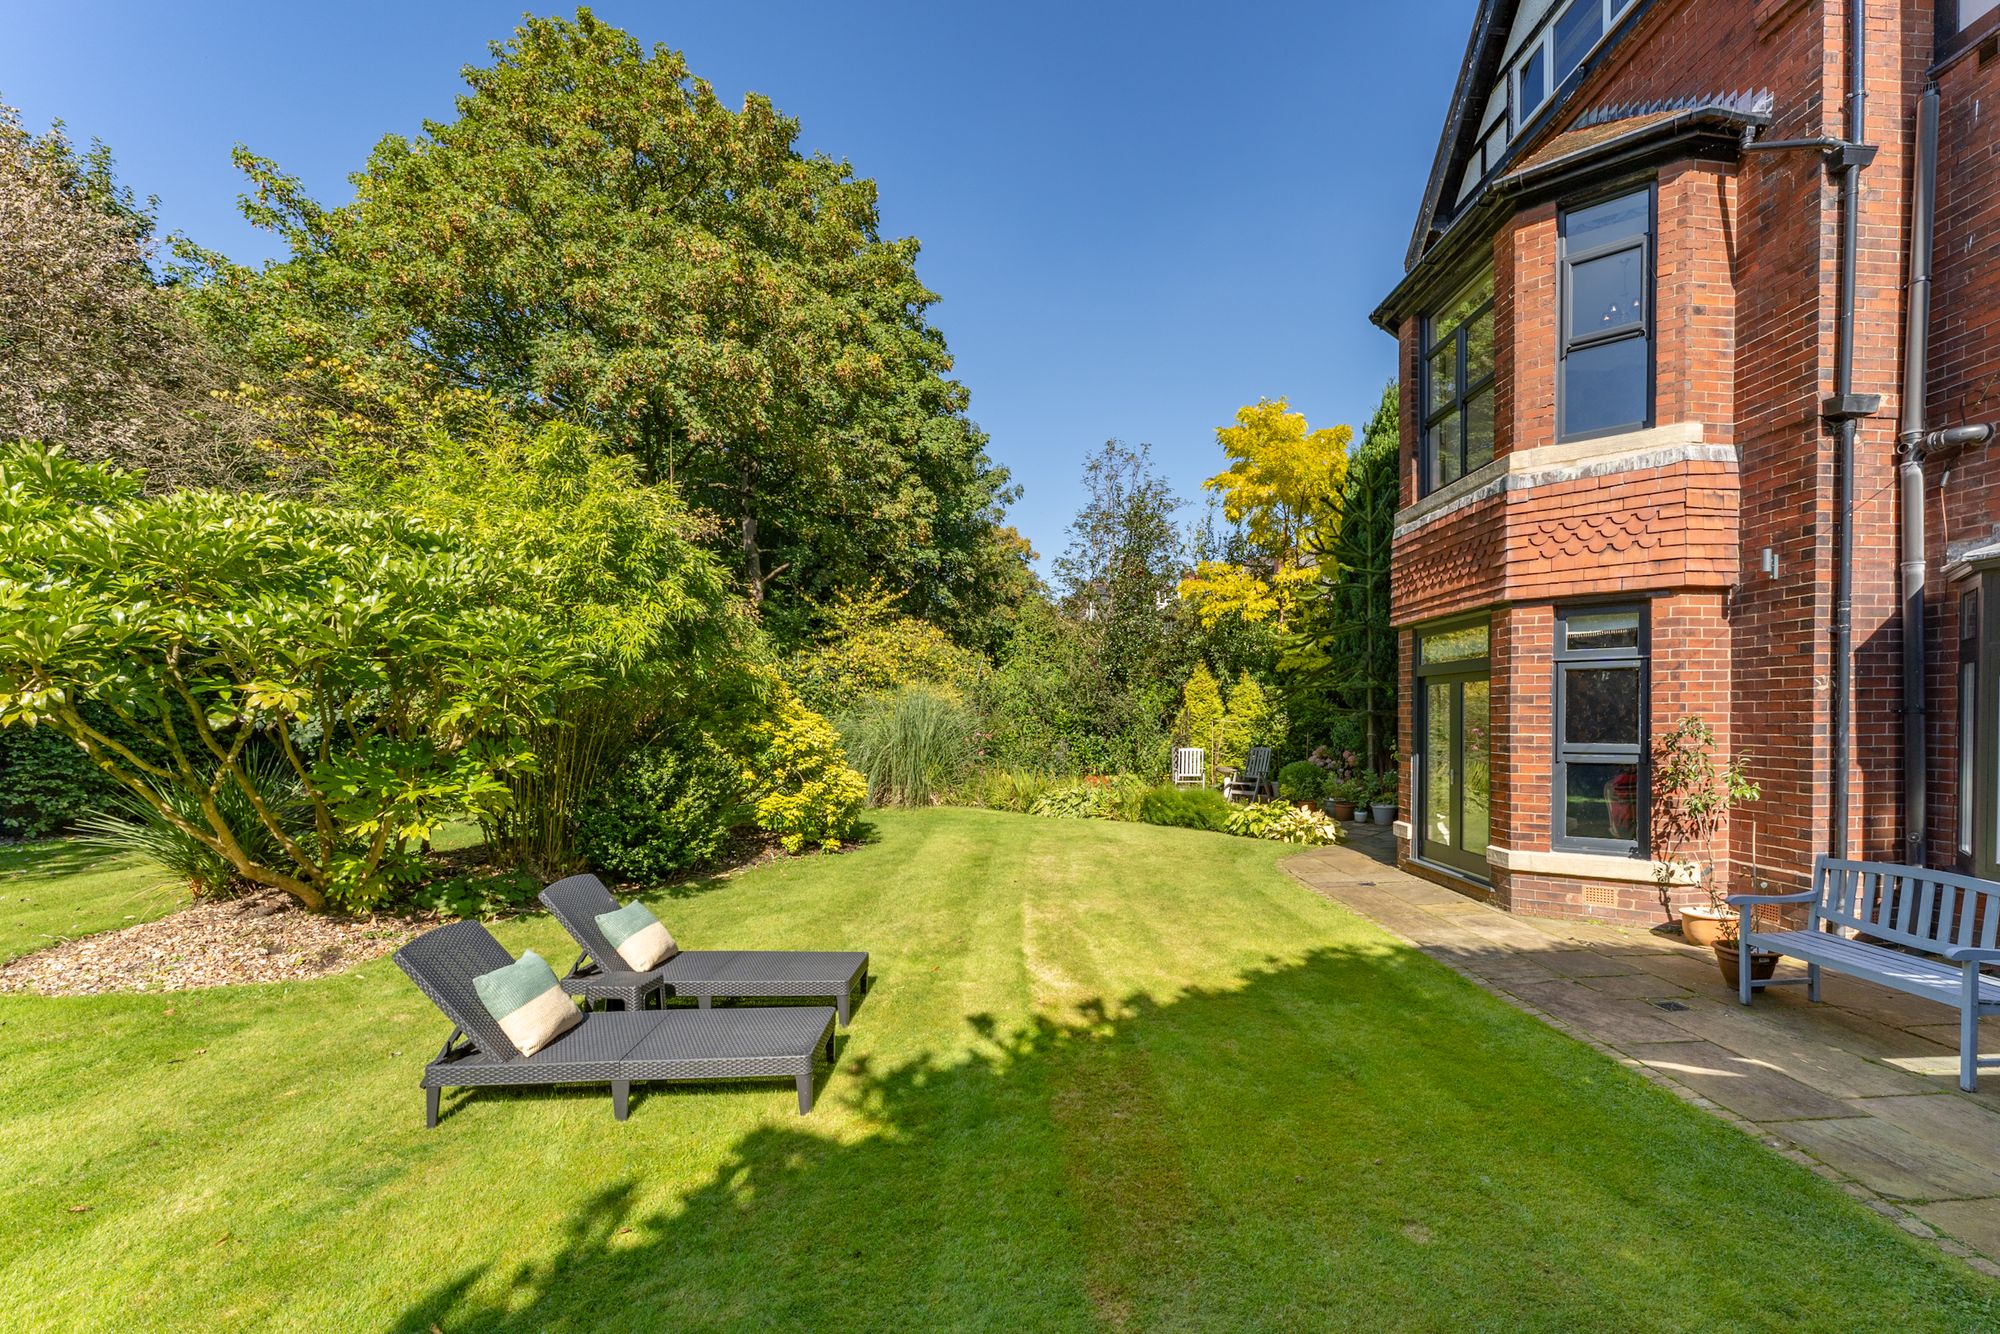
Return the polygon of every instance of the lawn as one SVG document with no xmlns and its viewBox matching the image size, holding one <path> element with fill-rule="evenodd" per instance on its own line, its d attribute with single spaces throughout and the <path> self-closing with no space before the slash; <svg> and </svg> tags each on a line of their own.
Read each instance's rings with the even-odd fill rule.
<svg viewBox="0 0 2000 1334">
<path fill-rule="evenodd" d="M 655 901 L 682 944 L 859 947 L 873 951 L 877 988 L 859 1009 L 813 1115 L 797 1117 L 790 1083 L 636 1092 L 630 1122 L 614 1123 L 605 1091 L 448 1093 L 442 1127 L 425 1132 L 417 1076 L 447 1026 L 387 959 L 312 983 L 150 996 L 0 1001 L 0 1288 L 10 1326 L 472 1329 L 1298 1327 L 1817 1327 L 1890 1318 L 1913 1329 L 2000 1326 L 2000 1290 L 1727 1127 L 1483 993 L 1291 881 L 1279 846 L 1184 830 L 943 810 L 878 816 L 879 839 L 852 853 L 777 864 Z M 568 961 L 561 935 L 542 917 L 503 924 L 502 939 Z M 34 892 L 66 894 L 89 873 L 69 868 Z"/>
<path fill-rule="evenodd" d="M 112 856 L 75 844 L 57 841 L 0 846 L 0 962 L 76 937 L 164 916 L 186 902 L 186 892 L 155 867 L 132 856 Z"/>
</svg>

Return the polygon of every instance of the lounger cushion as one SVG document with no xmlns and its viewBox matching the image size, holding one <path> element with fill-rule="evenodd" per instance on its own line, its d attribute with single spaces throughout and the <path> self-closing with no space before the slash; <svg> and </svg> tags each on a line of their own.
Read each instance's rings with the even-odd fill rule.
<svg viewBox="0 0 2000 1334">
<path fill-rule="evenodd" d="M 532 1056 L 581 1021 L 582 1014 L 570 997 L 564 993 L 548 963 L 532 951 L 525 951 L 519 960 L 474 978 L 474 987 L 483 1005 L 496 1018 L 503 1033 L 525 1056 Z"/>
<path fill-rule="evenodd" d="M 642 972 L 655 968 L 678 953 L 677 944 L 664 926 L 644 904 L 635 901 L 613 911 L 597 915 L 595 920 L 601 932 L 616 951 L 627 968 Z"/>
</svg>

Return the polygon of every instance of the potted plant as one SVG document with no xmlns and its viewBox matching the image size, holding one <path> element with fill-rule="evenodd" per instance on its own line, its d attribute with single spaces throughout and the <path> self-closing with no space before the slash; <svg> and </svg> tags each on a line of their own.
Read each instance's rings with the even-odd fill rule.
<svg viewBox="0 0 2000 1334">
<path fill-rule="evenodd" d="M 1370 808 L 1374 822 L 1386 826 L 1392 824 L 1396 819 L 1398 807 L 1398 778 L 1396 769 L 1389 769 L 1376 774 L 1371 785 Z"/>
<path fill-rule="evenodd" d="M 1359 779 L 1349 775 L 1343 775 L 1332 780 L 1327 786 L 1325 810 L 1337 820 L 1353 820 L 1357 803 L 1366 798 L 1366 793 Z"/>
<path fill-rule="evenodd" d="M 1706 901 L 1679 909 L 1683 935 L 1692 945 L 1712 947 L 1726 978 L 1737 973 L 1736 911 L 1727 904 L 1725 890 L 1716 877 L 1715 839 L 1735 806 L 1757 801 L 1761 788 L 1747 776 L 1748 755 L 1737 755 L 1725 763 L 1717 759 L 1714 731 L 1701 717 L 1691 714 L 1682 718 L 1657 745 L 1652 776 L 1655 841 L 1667 854 L 1659 858 L 1654 872 L 1664 907 L 1670 908 L 1673 888 L 1690 883 L 1702 890 Z M 1776 959 L 1772 956 L 1768 965 L 1761 958 L 1753 961 L 1753 975 L 1767 976 Z"/>
<path fill-rule="evenodd" d="M 1279 771 L 1276 783 L 1279 798 L 1297 805 L 1312 807 L 1317 805 L 1325 790 L 1325 773 L 1319 766 L 1307 759 L 1285 764 Z"/>
</svg>

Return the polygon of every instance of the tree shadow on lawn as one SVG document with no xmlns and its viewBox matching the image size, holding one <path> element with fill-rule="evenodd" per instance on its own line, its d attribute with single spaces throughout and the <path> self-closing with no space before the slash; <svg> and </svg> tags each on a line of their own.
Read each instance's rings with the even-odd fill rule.
<svg viewBox="0 0 2000 1334">
<path fill-rule="evenodd" d="M 1317 951 L 1296 963 L 1271 962 L 1227 987 L 1086 1003 L 1015 1026 L 973 1014 L 962 1049 L 881 1066 L 856 1052 L 823 1078 L 822 1106 L 850 1112 L 832 1124 L 786 1119 L 750 1131 L 704 1184 L 665 1204 L 646 1185 L 646 1140 L 621 1178 L 574 1183 L 578 1200 L 559 1237 L 520 1236 L 520 1262 L 485 1261 L 444 1280 L 405 1309 L 398 1328 L 955 1327 L 1439 1325 L 1685 1327 L 1740 1323 L 1832 1323 L 1892 1301 L 1912 1326 L 2000 1323 L 2000 1289 L 1870 1215 L 1810 1173 L 1405 949 L 1370 945 Z M 606 1108 L 602 1136 L 639 1135 L 658 1101 L 716 1095 L 656 1085 L 619 1126 Z"/>
</svg>

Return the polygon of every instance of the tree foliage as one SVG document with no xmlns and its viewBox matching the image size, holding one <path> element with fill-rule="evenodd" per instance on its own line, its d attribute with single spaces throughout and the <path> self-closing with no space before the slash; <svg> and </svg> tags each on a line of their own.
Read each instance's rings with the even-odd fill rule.
<svg viewBox="0 0 2000 1334">
<path fill-rule="evenodd" d="M 206 297 L 209 317 L 273 370 L 319 356 L 369 364 L 379 380 L 482 390 L 527 420 L 559 417 L 587 424 L 636 460 L 645 481 L 675 483 L 692 505 L 721 517 L 706 539 L 727 558 L 754 603 L 783 590 L 789 616 L 831 591 L 883 579 L 917 615 L 944 621 L 980 612 L 993 526 L 1009 493 L 1004 472 L 989 463 L 942 336 L 924 318 L 935 297 L 916 277 L 917 242 L 880 235 L 875 186 L 843 162 L 798 150 L 798 125 L 755 93 L 731 111 L 674 51 L 642 44 L 581 10 L 573 20 L 528 18 L 485 66 L 468 67 L 455 118 L 380 141 L 347 206 L 324 209 L 269 160 L 239 154 L 253 187 L 247 214 L 286 238 L 292 258 L 258 275 L 222 269 Z"/>
<path fill-rule="evenodd" d="M 1220 497 L 1225 516 L 1242 537 L 1239 559 L 1204 559 L 1180 586 L 1181 595 L 1192 603 L 1205 626 L 1232 615 L 1251 623 L 1287 624 L 1300 589 L 1312 581 L 1321 544 L 1338 524 L 1353 431 L 1345 425 L 1311 431 L 1303 414 L 1292 412 L 1283 398 L 1240 408 L 1233 424 L 1215 432 L 1231 466 L 1203 482 L 1204 488 Z"/>
<path fill-rule="evenodd" d="M 27 438 L 65 446 L 75 459 L 112 461 L 146 469 L 148 486 L 237 485 L 270 480 L 268 461 L 254 446 L 256 421 L 218 395 L 235 384 L 222 358 L 183 317 L 174 292 L 158 283 L 154 263 L 161 255 L 150 205 L 136 200 L 116 182 L 109 153 L 102 145 L 78 154 L 57 125 L 47 136 L 29 134 L 13 109 L 0 104 L 0 439 Z"/>
<path fill-rule="evenodd" d="M 1396 639 L 1390 620 L 1389 566 L 1398 496 L 1399 412 L 1397 386 L 1387 385 L 1346 476 L 1338 528 L 1323 541 L 1316 577 L 1302 595 L 1294 632 L 1287 637 L 1280 663 L 1290 687 L 1294 714 L 1310 716 L 1328 708 L 1361 719 L 1370 768 L 1385 769 L 1394 743 L 1397 688 Z"/>
</svg>

